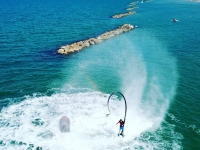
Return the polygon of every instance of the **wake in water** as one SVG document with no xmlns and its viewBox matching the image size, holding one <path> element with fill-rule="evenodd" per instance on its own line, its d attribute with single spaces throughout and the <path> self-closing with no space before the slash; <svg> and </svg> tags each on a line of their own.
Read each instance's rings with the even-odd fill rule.
<svg viewBox="0 0 200 150">
<path fill-rule="evenodd" d="M 73 94 L 56 94 L 49 97 L 27 97 L 27 100 L 19 104 L 13 105 L 8 108 L 3 109 L 1 113 L 1 125 L 0 132 L 2 133 L 0 136 L 1 144 L 0 146 L 4 149 L 21 149 L 29 147 L 33 149 L 39 148 L 46 149 L 58 149 L 62 150 L 71 149 L 110 149 L 141 148 L 148 148 L 152 149 L 158 146 L 156 143 L 162 136 L 155 132 L 152 126 L 153 123 L 151 119 L 148 120 L 141 115 L 135 115 L 134 120 L 128 119 L 125 126 L 126 136 L 122 139 L 117 136 L 118 130 L 116 123 L 122 115 L 124 111 L 124 102 L 120 101 L 116 98 L 112 99 L 110 104 L 111 106 L 112 115 L 106 116 L 108 112 L 106 103 L 107 101 L 108 95 L 95 92 L 85 92 L 87 93 Z M 59 119 L 65 115 L 69 116 L 71 123 L 71 128 L 69 133 L 61 133 L 59 130 Z M 132 111 L 129 111 L 128 116 L 130 116 Z M 145 133 L 144 131 L 148 129 Z M 128 108 L 131 110 L 131 107 Z"/>
</svg>

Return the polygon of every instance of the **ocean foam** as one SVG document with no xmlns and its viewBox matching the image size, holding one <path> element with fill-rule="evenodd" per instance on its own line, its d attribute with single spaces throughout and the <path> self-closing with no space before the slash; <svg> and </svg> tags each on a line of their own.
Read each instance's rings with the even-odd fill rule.
<svg viewBox="0 0 200 150">
<path fill-rule="evenodd" d="M 125 127 L 125 137 L 123 138 L 116 136 L 120 127 L 116 124 L 120 118 L 123 118 L 124 114 L 124 102 L 119 100 L 115 97 L 110 100 L 111 115 L 107 116 L 105 115 L 108 113 L 107 104 L 108 95 L 96 92 L 85 92 L 87 93 L 65 94 L 55 94 L 51 96 L 31 97 L 26 97 L 28 98 L 18 104 L 14 104 L 9 107 L 2 110 L 1 115 L 0 141 L 2 141 L 0 147 L 7 149 L 21 149 L 29 147 L 48 149 L 72 150 L 83 149 L 87 150 L 92 149 L 123 149 L 136 147 L 140 144 L 140 147 L 154 147 L 155 142 L 146 141 L 142 142 L 140 135 L 151 129 L 152 130 L 155 123 L 151 118 L 147 118 L 141 114 L 132 111 L 133 106 L 128 105 L 127 121 Z M 71 124 L 70 132 L 66 133 L 61 133 L 59 130 L 59 121 L 62 116 L 68 116 Z"/>
</svg>

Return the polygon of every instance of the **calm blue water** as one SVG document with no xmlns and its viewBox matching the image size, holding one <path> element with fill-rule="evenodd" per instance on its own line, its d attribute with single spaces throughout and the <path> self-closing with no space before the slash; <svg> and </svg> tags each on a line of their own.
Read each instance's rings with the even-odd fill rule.
<svg viewBox="0 0 200 150">
<path fill-rule="evenodd" d="M 135 0 L 85 1 L 78 0 L 74 1 L 59 0 L 55 1 L 48 1 L 2 0 L 0 4 L 0 79 L 0 149 L 35 149 L 39 147 L 46 149 L 117 149 L 178 149 L 195 150 L 200 149 L 200 106 L 199 102 L 200 96 L 199 92 L 200 88 L 200 50 L 200 21 L 199 17 L 200 3 L 191 2 L 186 0 L 179 0 L 175 1 L 169 0 L 144 2 L 144 3 L 137 2 L 136 14 L 120 19 L 111 19 L 112 15 L 126 12 L 127 5 Z M 134 30 L 78 52 L 68 55 L 60 55 L 56 52 L 61 46 L 100 35 L 105 32 L 112 30 L 126 23 L 139 26 Z M 115 124 L 122 115 L 120 104 L 115 100 L 112 110 L 113 114 L 109 119 L 101 115 L 107 113 L 106 103 L 109 96 L 113 91 L 120 91 L 126 96 L 128 107 L 127 122 L 125 128 L 125 139 L 119 139 L 116 135 L 118 131 Z M 71 120 L 72 132 L 62 135 L 58 129 L 59 118 L 66 114 Z M 178 23 L 170 22 L 174 18 L 178 18 Z"/>
</svg>

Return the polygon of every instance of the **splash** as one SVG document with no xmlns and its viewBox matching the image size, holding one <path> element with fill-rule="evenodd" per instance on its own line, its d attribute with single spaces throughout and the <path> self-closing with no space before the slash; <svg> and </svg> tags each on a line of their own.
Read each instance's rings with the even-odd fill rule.
<svg viewBox="0 0 200 150">
<path fill-rule="evenodd" d="M 84 92 L 86 93 L 71 94 L 67 93 L 55 94 L 51 96 L 31 97 L 27 97 L 25 101 L 19 103 L 3 109 L 1 113 L 0 128 L 1 133 L 0 138 L 1 143 L 0 146 L 4 149 L 24 149 L 28 148 L 35 149 L 58 149 L 65 150 L 69 149 L 73 150 L 82 149 L 86 150 L 91 149 L 121 149 L 142 147 L 145 148 L 158 146 L 157 142 L 161 139 L 153 129 L 149 130 L 140 136 L 141 132 L 148 128 L 151 122 L 148 120 L 144 120 L 141 115 L 134 118 L 134 121 L 127 121 L 126 127 L 127 126 L 131 125 L 133 126 L 131 128 L 127 127 L 125 129 L 125 137 L 122 139 L 117 136 L 118 130 L 119 128 L 116 123 L 124 110 L 123 101 L 119 101 L 117 97 L 112 99 L 110 102 L 112 114 L 109 117 L 105 115 L 109 112 L 108 111 L 106 106 L 108 95 L 97 92 Z M 65 133 L 61 133 L 59 129 L 59 121 L 62 116 L 68 116 L 70 120 L 70 132 Z M 146 138 L 151 135 L 152 137 L 156 137 L 156 140 Z M 163 140 L 162 143 L 167 142 Z"/>
<path fill-rule="evenodd" d="M 174 131 L 174 126 L 164 121 L 164 117 L 172 99 L 175 93 L 177 79 L 175 62 L 171 56 L 167 53 L 167 49 L 157 40 L 145 35 L 142 41 L 149 41 L 142 44 L 137 43 L 138 39 L 130 33 L 108 41 L 91 48 L 89 52 L 85 51 L 82 55 L 84 59 L 73 62 L 72 66 L 67 75 L 67 79 L 59 93 L 48 96 L 38 96 L 28 97 L 22 102 L 15 104 L 3 109 L 0 114 L 1 118 L 0 123 L 0 146 L 4 149 L 21 149 L 25 148 L 36 149 L 49 149 L 72 150 L 83 149 L 87 150 L 94 149 L 98 150 L 103 149 L 161 149 L 163 148 L 170 149 L 173 144 L 174 149 L 180 149 L 181 145 L 180 140 L 182 136 Z M 116 124 L 118 120 L 124 116 L 124 102 L 114 96 L 110 101 L 110 108 L 113 115 L 105 116 L 108 112 L 107 107 L 107 101 L 110 94 L 106 94 L 102 91 L 106 91 L 109 87 L 110 91 L 116 88 L 121 90 L 127 101 L 127 116 L 125 128 L 125 137 L 122 139 L 117 136 L 119 128 Z M 61 133 L 59 129 L 59 121 L 63 116 L 67 116 L 70 120 L 70 132 L 65 133 Z M 104 57 L 102 61 L 96 55 Z M 102 92 L 95 92 L 98 88 Z M 165 135 L 172 138 L 165 138 Z M 119 86 L 112 86 L 114 84 Z"/>
<path fill-rule="evenodd" d="M 141 129 L 141 132 L 145 130 L 154 126 L 159 127 L 162 122 L 163 121 L 167 111 L 174 96 L 176 91 L 177 78 L 178 78 L 176 70 L 176 62 L 174 58 L 167 52 L 167 48 L 160 42 L 156 39 L 151 36 L 151 33 L 140 33 L 140 36 L 130 41 L 128 38 L 126 41 L 127 45 L 129 45 L 129 49 L 133 50 L 135 55 L 127 55 L 126 58 L 128 60 L 126 65 L 124 67 L 121 72 L 121 76 L 123 81 L 122 88 L 123 92 L 127 98 L 127 102 L 131 108 L 129 108 L 129 120 L 133 120 L 139 116 L 143 118 L 142 120 L 148 120 L 150 125 Z M 137 42 L 141 36 L 143 39 L 143 43 L 141 46 L 141 42 Z"/>
</svg>

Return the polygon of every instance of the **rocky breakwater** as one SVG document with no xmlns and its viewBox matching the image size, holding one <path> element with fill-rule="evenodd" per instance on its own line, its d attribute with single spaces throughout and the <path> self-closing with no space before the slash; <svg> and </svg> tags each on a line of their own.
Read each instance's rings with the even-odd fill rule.
<svg viewBox="0 0 200 150">
<path fill-rule="evenodd" d="M 99 43 L 110 38 L 114 37 L 118 35 L 129 31 L 135 28 L 134 27 L 134 26 L 129 24 L 125 24 L 116 29 L 108 32 L 106 32 L 100 35 L 95 38 L 90 38 L 90 39 L 77 42 L 74 43 L 69 45 L 63 46 L 57 51 L 60 54 L 71 54 L 69 53 L 77 52 L 92 45 L 94 45 Z"/>
<path fill-rule="evenodd" d="M 131 15 L 137 13 L 134 11 L 130 11 L 132 12 L 122 13 L 124 14 L 118 14 L 111 17 L 113 18 L 120 18 Z"/>
<path fill-rule="evenodd" d="M 125 9 L 128 11 L 129 11 L 129 12 L 118 14 L 112 16 L 112 18 L 117 18 L 117 19 L 127 16 L 137 13 L 135 12 L 137 11 L 133 11 L 131 10 L 135 9 L 139 7 L 134 5 L 136 5 L 136 2 L 133 2 L 127 5 L 129 8 Z"/>
</svg>

